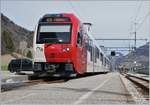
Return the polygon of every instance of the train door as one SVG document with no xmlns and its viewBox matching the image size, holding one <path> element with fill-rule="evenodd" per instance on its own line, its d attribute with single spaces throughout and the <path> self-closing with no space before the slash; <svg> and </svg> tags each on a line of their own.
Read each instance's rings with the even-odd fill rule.
<svg viewBox="0 0 150 105">
<path fill-rule="evenodd" d="M 88 43 L 87 56 L 87 72 L 91 73 L 92 72 L 94 71 L 94 54 L 93 56 L 94 53 L 93 40 L 89 38 L 88 39 Z"/>
<path fill-rule="evenodd" d="M 82 28 L 80 28 L 77 35 L 77 43 L 76 48 L 77 46 L 77 68 L 79 73 L 83 73 L 84 71 L 83 67 L 84 69 L 84 67 L 83 63 L 84 65 L 84 59 L 83 48 L 82 43 L 83 45 L 83 35 L 81 29 Z"/>
</svg>

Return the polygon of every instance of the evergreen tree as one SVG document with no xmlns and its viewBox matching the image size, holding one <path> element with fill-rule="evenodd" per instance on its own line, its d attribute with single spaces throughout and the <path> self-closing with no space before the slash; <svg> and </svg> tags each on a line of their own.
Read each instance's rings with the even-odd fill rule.
<svg viewBox="0 0 150 105">
<path fill-rule="evenodd" d="M 29 50 L 26 56 L 29 58 L 32 58 L 32 52 Z"/>
<path fill-rule="evenodd" d="M 6 48 L 10 50 L 11 52 L 15 51 L 15 46 L 12 39 L 11 34 L 10 32 L 3 31 L 4 43 L 5 41 Z"/>
</svg>

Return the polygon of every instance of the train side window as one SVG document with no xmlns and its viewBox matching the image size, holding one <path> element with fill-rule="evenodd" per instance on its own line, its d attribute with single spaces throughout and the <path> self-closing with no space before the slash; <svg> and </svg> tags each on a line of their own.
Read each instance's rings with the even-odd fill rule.
<svg viewBox="0 0 150 105">
<path fill-rule="evenodd" d="M 105 67 L 105 58 L 103 58 L 103 64 Z"/>
<path fill-rule="evenodd" d="M 89 42 L 88 37 L 85 42 L 87 51 L 89 51 Z"/>
<path fill-rule="evenodd" d="M 91 55 L 90 60 L 93 61 L 93 47 L 91 45 L 90 54 L 91 54 L 90 57 Z"/>
<path fill-rule="evenodd" d="M 78 32 L 77 40 L 77 44 L 81 45 L 82 43 L 82 36 L 80 32 Z"/>
<path fill-rule="evenodd" d="M 94 53 L 93 50 L 94 52 L 93 42 L 90 38 L 89 42 L 89 46 L 90 54 L 90 60 L 93 61 L 94 61 L 94 55 L 93 57 Z"/>
<path fill-rule="evenodd" d="M 86 48 L 88 52 L 89 45 L 88 47 L 88 42 L 84 43 L 86 44 Z"/>
<path fill-rule="evenodd" d="M 99 50 L 96 46 L 96 58 L 99 59 Z"/>
<path fill-rule="evenodd" d="M 90 54 L 90 60 L 91 62 L 94 61 L 94 57 L 93 54 L 94 56 L 94 51 L 93 42 L 89 37 L 88 40 L 88 46 L 87 44 L 88 48 L 87 49 Z"/>
<path fill-rule="evenodd" d="M 103 65 L 103 55 L 104 54 L 100 53 L 100 59 L 102 62 Z"/>
<path fill-rule="evenodd" d="M 95 53 L 94 51 L 95 54 L 94 57 L 94 62 L 97 63 L 97 59 L 96 48 L 94 48 Z"/>
<path fill-rule="evenodd" d="M 88 49 L 90 53 L 91 48 L 90 39 L 88 39 Z"/>
<path fill-rule="evenodd" d="M 105 61 L 104 62 L 104 66 L 106 66 L 106 58 L 104 59 Z"/>
</svg>

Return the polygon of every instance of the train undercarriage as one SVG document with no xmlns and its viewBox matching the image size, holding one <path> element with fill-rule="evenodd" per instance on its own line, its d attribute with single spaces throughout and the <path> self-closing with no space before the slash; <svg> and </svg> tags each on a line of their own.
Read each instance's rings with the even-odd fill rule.
<svg viewBox="0 0 150 105">
<path fill-rule="evenodd" d="M 36 75 L 42 77 L 48 76 L 57 77 L 73 77 L 77 76 L 76 72 L 74 70 L 73 64 L 71 63 L 50 63 L 40 62 L 36 62 L 34 65 L 34 71 L 33 69 L 34 75 Z"/>
</svg>

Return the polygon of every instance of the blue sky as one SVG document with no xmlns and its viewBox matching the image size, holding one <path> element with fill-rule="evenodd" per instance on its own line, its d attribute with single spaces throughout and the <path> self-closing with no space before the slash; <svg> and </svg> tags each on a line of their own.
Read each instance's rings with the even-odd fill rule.
<svg viewBox="0 0 150 105">
<path fill-rule="evenodd" d="M 1 12 L 3 13 L 16 23 L 30 30 L 34 30 L 35 26 L 36 25 L 39 18 L 46 13 L 64 13 L 66 12 L 73 13 L 78 16 L 81 20 L 83 22 L 89 22 L 93 23 L 92 30 L 92 35 L 96 38 L 134 38 L 134 36 L 132 33 L 134 29 L 134 25 L 133 24 L 136 16 L 137 23 L 137 27 L 141 26 L 140 27 L 137 31 L 137 37 L 140 38 L 149 38 L 150 34 L 150 14 L 145 20 L 143 19 L 147 16 L 146 15 L 150 12 L 150 1 L 97 1 L 88 1 L 90 0 L 84 1 L 54 1 L 41 1 L 27 1 L 21 1 L 17 0 L 11 1 L 2 0 L 1 5 Z M 133 43 L 134 42 L 124 41 L 120 41 L 116 42 L 110 41 L 103 41 L 99 42 L 101 45 L 110 46 L 129 46 L 129 43 L 132 47 Z M 144 43 L 139 41 L 138 46 Z M 142 26 L 140 23 L 144 20 L 145 21 L 143 22 Z"/>
</svg>

